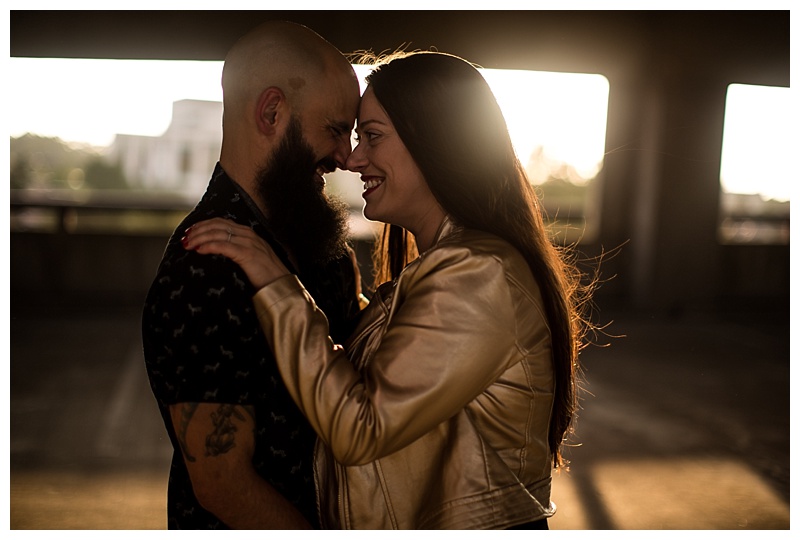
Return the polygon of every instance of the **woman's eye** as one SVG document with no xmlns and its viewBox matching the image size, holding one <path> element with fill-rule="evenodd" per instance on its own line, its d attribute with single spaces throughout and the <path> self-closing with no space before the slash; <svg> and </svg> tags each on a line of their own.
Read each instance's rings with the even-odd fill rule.
<svg viewBox="0 0 800 540">
<path fill-rule="evenodd" d="M 354 139 L 357 144 L 363 141 L 369 142 L 373 141 L 381 135 L 379 133 L 371 132 L 365 132 L 362 134 L 355 134 Z"/>
</svg>

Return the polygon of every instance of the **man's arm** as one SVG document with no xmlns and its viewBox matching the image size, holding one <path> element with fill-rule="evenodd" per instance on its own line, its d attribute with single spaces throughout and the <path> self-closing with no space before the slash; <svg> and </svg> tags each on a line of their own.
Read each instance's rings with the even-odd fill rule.
<svg viewBox="0 0 800 540">
<path fill-rule="evenodd" d="M 198 502 L 230 527 L 236 529 L 310 529 L 310 525 L 298 510 L 257 473 L 252 464 L 254 449 L 254 418 L 250 409 L 240 405 L 212 403 L 179 403 L 170 406 L 171 419 L 182 448 L 183 455 Z"/>
</svg>

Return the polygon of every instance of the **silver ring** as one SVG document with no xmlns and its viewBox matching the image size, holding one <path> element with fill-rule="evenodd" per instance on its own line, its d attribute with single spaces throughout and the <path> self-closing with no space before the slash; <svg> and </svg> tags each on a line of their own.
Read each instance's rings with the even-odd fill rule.
<svg viewBox="0 0 800 540">
<path fill-rule="evenodd" d="M 232 232 L 230 228 L 228 228 L 227 233 L 228 231 L 228 235 L 227 242 L 230 242 L 233 235 L 232 236 Z"/>
</svg>

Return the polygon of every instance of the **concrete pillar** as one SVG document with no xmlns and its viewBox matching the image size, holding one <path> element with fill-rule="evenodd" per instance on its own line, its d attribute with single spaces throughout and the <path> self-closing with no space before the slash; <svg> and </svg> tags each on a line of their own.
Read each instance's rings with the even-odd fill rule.
<svg viewBox="0 0 800 540">
<path fill-rule="evenodd" d="M 638 72 L 642 77 L 611 80 L 606 156 L 602 182 L 601 243 L 605 250 L 624 244 L 619 255 L 604 264 L 604 275 L 616 275 L 616 279 L 606 286 L 632 306 L 674 313 L 711 307 L 719 291 L 715 287 L 719 261 L 717 230 L 720 189 L 719 172 L 726 86 L 684 65 L 663 58 Z"/>
</svg>

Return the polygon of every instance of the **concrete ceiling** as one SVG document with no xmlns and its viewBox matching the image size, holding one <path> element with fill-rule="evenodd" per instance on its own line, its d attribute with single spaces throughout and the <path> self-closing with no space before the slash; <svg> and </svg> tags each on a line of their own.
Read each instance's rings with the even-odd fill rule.
<svg viewBox="0 0 800 540">
<path fill-rule="evenodd" d="M 757 84 L 789 84 L 789 11 L 339 11 L 172 11 L 10 11 L 10 56 L 96 58 L 220 60 L 239 36 L 266 19 L 292 20 L 314 29 L 344 52 L 394 50 L 402 46 L 412 49 L 434 49 L 459 55 L 486 67 L 603 73 L 612 76 L 635 65 L 652 67 L 653 63 L 681 61 L 707 70 L 730 71 Z"/>
</svg>

